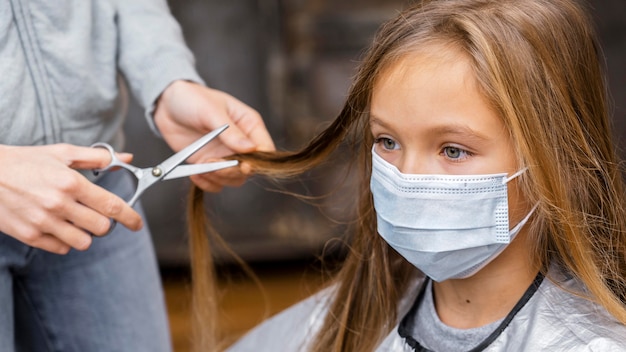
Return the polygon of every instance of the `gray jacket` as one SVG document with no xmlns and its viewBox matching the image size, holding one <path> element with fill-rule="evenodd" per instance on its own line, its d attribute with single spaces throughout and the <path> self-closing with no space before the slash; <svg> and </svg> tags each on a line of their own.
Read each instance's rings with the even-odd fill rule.
<svg viewBox="0 0 626 352">
<path fill-rule="evenodd" d="M 626 327 L 616 321 L 601 307 L 589 301 L 574 295 L 568 291 L 580 292 L 581 287 L 579 282 L 552 269 L 549 278 L 545 278 L 520 309 L 514 314 L 509 314 L 511 319 L 502 331 L 494 334 L 495 338 L 488 343 L 482 351 L 497 352 L 521 351 L 528 352 L 546 351 L 609 352 L 626 351 Z M 323 322 L 332 290 L 327 290 L 302 302 L 271 318 L 250 332 L 228 350 L 231 351 L 258 352 L 267 351 L 278 352 L 305 351 Z M 414 351 L 410 343 L 400 335 L 397 325 L 384 340 L 376 351 Z M 405 299 L 399 310 L 401 318 L 407 314 L 425 280 L 419 280 L 410 296 Z M 555 282 L 565 289 L 558 287 Z"/>
<path fill-rule="evenodd" d="M 97 141 L 107 142 L 119 149 L 123 143 L 121 128 L 127 105 L 126 82 L 139 103 L 150 112 L 155 101 L 168 84 L 177 79 L 186 79 L 202 83 L 194 68 L 193 56 L 185 45 L 179 26 L 170 13 L 165 0 L 6 0 L 0 6 L 0 136 L 0 144 L 13 145 L 38 145 L 64 142 L 79 145 L 89 145 Z"/>
</svg>

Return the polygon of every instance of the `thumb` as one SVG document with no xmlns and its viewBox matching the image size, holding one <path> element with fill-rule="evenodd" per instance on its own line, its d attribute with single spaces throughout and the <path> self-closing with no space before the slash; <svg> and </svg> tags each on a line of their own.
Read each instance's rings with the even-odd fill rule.
<svg viewBox="0 0 626 352">
<path fill-rule="evenodd" d="M 98 169 L 107 167 L 112 161 L 110 152 L 104 148 L 68 146 L 65 152 L 64 158 L 68 166 L 75 169 Z M 132 161 L 133 155 L 129 153 L 115 153 L 117 158 L 121 161 L 127 163 Z"/>
</svg>

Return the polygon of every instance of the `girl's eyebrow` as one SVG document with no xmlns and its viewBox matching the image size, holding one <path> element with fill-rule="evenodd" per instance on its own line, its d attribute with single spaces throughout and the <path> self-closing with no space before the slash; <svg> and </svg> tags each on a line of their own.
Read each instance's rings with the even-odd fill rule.
<svg viewBox="0 0 626 352">
<path fill-rule="evenodd" d="M 486 136 L 475 130 L 466 125 L 460 124 L 446 124 L 436 126 L 429 130 L 429 133 L 440 135 L 455 135 L 461 137 L 465 139 L 473 139 L 481 141 L 486 141 L 490 139 Z"/>
<path fill-rule="evenodd" d="M 487 141 L 491 139 L 466 125 L 462 124 L 454 123 L 444 124 L 438 125 L 428 129 L 428 135 L 454 135 L 466 139 L 473 139 L 479 141 Z M 379 125 L 385 128 L 390 128 L 390 125 L 389 125 L 380 119 L 372 115 L 369 121 L 370 125 Z"/>
<path fill-rule="evenodd" d="M 386 128 L 390 126 L 385 123 L 376 117 L 377 116 L 371 115 L 369 120 L 369 124 L 371 125 L 376 124 Z"/>
</svg>

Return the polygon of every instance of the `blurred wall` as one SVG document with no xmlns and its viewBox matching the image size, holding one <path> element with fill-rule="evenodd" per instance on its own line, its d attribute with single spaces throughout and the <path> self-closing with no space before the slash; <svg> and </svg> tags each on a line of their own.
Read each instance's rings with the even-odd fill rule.
<svg viewBox="0 0 626 352">
<path fill-rule="evenodd" d="M 368 44 L 377 26 L 409 2 L 398 0 L 347 0 L 332 3 L 328 0 L 177 0 L 170 3 L 173 14 L 180 21 L 188 44 L 196 56 L 198 71 L 210 86 L 226 91 L 252 106 L 261 113 L 278 147 L 282 149 L 298 148 L 337 114 L 342 104 L 359 55 Z M 256 177 L 240 188 L 228 189 L 218 195 L 209 195 L 206 204 L 218 230 L 245 260 L 276 260 L 300 258 L 320 254 L 324 244 L 332 237 L 341 236 L 346 227 L 342 220 L 351 209 L 350 184 L 339 186 L 339 182 L 344 176 L 336 165 L 330 165 L 296 182 L 282 185 L 281 189 L 315 195 L 331 193 L 331 197 L 317 201 L 324 210 L 275 191 L 279 187 Z M 186 193 L 190 185 L 184 180 L 164 182 L 142 196 L 161 266 L 186 265 L 188 261 L 184 224 Z M 610 87 L 615 105 L 615 135 L 620 141 L 623 151 L 626 147 L 626 48 L 626 0 L 595 0 L 592 4 L 607 59 Z M 135 154 L 135 163 L 142 166 L 153 165 L 170 154 L 169 148 L 147 130 L 142 111 L 133 105 L 126 125 L 129 135 L 127 149 Z"/>
<path fill-rule="evenodd" d="M 594 0 L 590 2 L 603 49 L 606 57 L 608 72 L 608 80 L 610 92 L 612 96 L 614 108 L 613 120 L 614 124 L 614 134 L 620 145 L 620 153 L 625 160 L 626 158 L 626 0 Z"/>
</svg>

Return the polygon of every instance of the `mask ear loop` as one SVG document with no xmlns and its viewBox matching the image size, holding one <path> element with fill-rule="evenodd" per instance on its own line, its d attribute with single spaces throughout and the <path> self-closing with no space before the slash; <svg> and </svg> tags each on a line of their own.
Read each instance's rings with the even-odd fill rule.
<svg viewBox="0 0 626 352">
<path fill-rule="evenodd" d="M 507 178 L 504 178 L 502 182 L 504 184 L 506 184 L 517 177 L 524 173 L 524 172 L 528 170 L 528 167 L 526 167 L 522 169 L 515 173 L 511 176 Z"/>
<path fill-rule="evenodd" d="M 510 235 L 512 232 L 513 236 L 514 237 L 527 222 L 530 218 L 537 208 L 539 204 L 537 202 L 532 208 L 528 214 L 515 226 L 511 229 L 510 230 Z M 507 184 L 509 182 L 522 174 L 529 169 L 527 168 L 529 167 L 525 167 L 512 175 L 512 176 L 503 179 L 503 184 Z"/>
<path fill-rule="evenodd" d="M 510 231 L 513 235 L 513 236 L 517 234 L 521 229 L 528 221 L 537 208 L 539 204 L 535 204 L 528 214 L 521 220 L 519 221 L 517 225 L 513 227 Z"/>
</svg>

